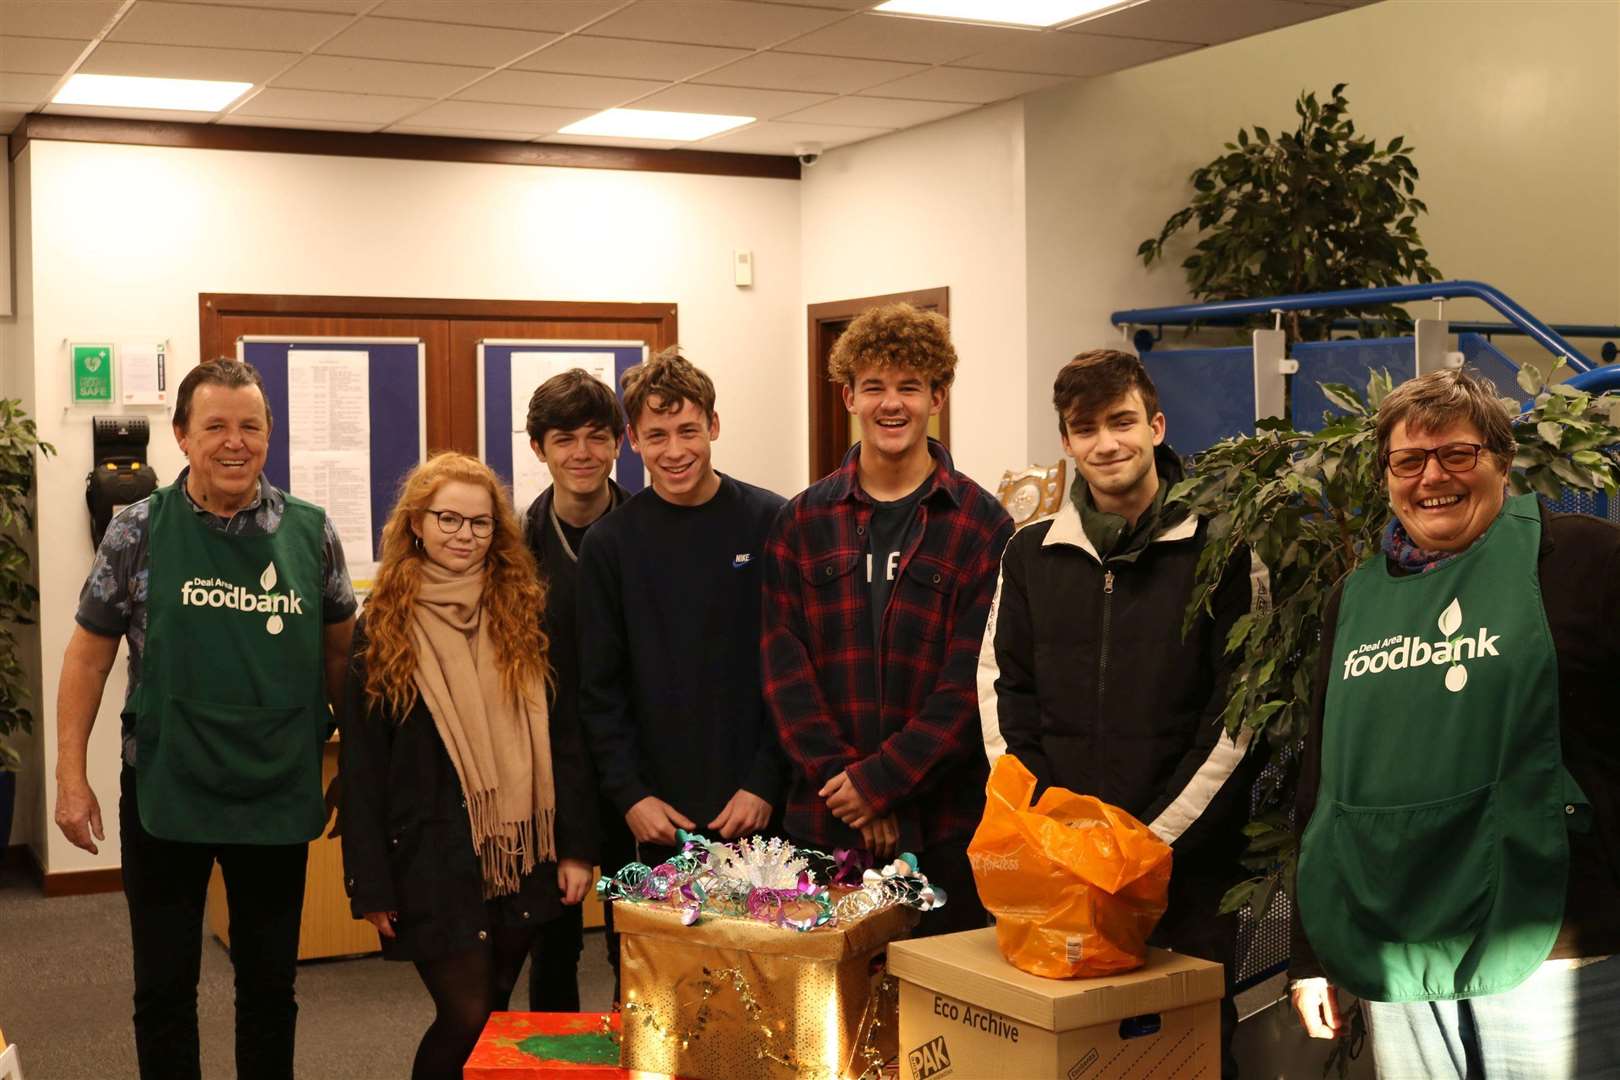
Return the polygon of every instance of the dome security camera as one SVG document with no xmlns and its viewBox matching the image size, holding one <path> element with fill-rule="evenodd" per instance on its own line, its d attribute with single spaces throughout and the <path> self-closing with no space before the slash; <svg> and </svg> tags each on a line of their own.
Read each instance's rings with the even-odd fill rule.
<svg viewBox="0 0 1620 1080">
<path fill-rule="evenodd" d="M 824 147 L 819 143 L 811 142 L 797 145 L 794 152 L 801 166 L 808 167 L 814 166 L 819 160 Z"/>
</svg>

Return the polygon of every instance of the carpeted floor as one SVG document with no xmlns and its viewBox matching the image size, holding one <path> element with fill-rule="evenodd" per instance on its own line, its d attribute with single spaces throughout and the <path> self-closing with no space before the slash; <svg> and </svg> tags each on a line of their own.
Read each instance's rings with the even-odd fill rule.
<svg viewBox="0 0 1620 1080">
<path fill-rule="evenodd" d="M 12 860 L 0 864 L 0 1029 L 17 1045 L 26 1080 L 123 1080 L 137 1076 L 130 1014 L 132 986 L 127 915 L 122 894 L 44 899 L 35 881 Z M 408 1076 L 416 1042 L 432 1018 L 432 1005 L 412 966 L 370 958 L 308 962 L 299 966 L 297 1072 L 303 1080 L 402 1080 Z M 230 963 L 223 947 L 210 936 L 205 942 L 199 999 L 203 1075 L 210 1080 L 231 1080 L 236 1076 L 232 1057 L 234 996 Z M 611 978 L 600 930 L 587 932 L 580 972 L 582 1007 L 590 1012 L 606 1009 L 611 999 Z M 520 977 L 512 1008 L 527 1008 L 527 972 Z"/>
</svg>

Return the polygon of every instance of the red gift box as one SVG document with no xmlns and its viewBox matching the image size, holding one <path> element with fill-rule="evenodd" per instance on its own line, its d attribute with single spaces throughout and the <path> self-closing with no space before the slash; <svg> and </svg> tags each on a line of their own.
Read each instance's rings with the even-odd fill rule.
<svg viewBox="0 0 1620 1080">
<path fill-rule="evenodd" d="M 631 1073 L 619 1067 L 620 1014 L 493 1012 L 463 1070 L 464 1080 L 539 1080 L 545 1078 L 576 1080 L 604 1080 L 648 1075 Z"/>
</svg>

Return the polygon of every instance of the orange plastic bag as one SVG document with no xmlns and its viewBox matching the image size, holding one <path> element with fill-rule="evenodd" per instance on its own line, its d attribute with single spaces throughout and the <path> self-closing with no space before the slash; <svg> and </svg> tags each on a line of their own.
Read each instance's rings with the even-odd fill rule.
<svg viewBox="0 0 1620 1080">
<path fill-rule="evenodd" d="M 996 918 L 998 943 L 1005 958 L 1019 969 L 1047 978 L 1094 977 L 1132 970 L 1145 963 L 1148 937 L 1167 907 L 1173 851 L 1133 816 L 1098 799 L 1050 787 L 1032 808 L 1029 802 L 1037 784 L 1032 774 L 1012 755 L 998 758 L 987 784 L 987 807 L 968 850 L 980 899 Z"/>
</svg>

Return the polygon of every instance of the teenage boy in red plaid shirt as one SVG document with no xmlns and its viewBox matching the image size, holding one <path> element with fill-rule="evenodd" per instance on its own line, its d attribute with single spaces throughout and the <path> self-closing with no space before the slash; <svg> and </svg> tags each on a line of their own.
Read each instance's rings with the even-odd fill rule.
<svg viewBox="0 0 1620 1080">
<path fill-rule="evenodd" d="M 797 842 L 822 849 L 865 847 L 879 860 L 914 851 L 925 874 L 948 893 L 948 904 L 923 918 L 920 934 L 982 928 L 987 920 L 974 886 L 965 848 L 982 814 L 987 769 L 977 708 L 976 663 L 1003 548 L 1013 531 L 1010 517 L 992 496 L 954 468 L 944 445 L 927 437 L 928 418 L 939 415 L 954 375 L 956 356 L 944 317 L 897 303 L 859 316 L 838 340 L 829 363 L 829 377 L 842 385 L 845 405 L 860 423 L 861 438 L 837 471 L 808 488 L 785 507 L 765 545 L 763 667 L 766 699 L 793 770 L 784 828 Z"/>
</svg>

